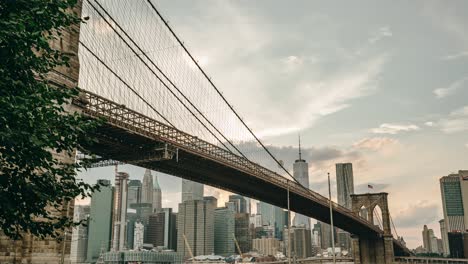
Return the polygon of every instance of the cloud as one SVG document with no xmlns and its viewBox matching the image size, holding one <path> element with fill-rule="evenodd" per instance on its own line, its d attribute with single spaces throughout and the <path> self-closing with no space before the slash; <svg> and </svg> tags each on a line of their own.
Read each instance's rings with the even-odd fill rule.
<svg viewBox="0 0 468 264">
<path fill-rule="evenodd" d="M 353 148 L 354 147 L 362 149 L 366 149 L 370 150 L 377 151 L 383 150 L 389 147 L 393 147 L 397 145 L 399 145 L 399 141 L 395 139 L 391 138 L 383 137 L 376 137 L 372 138 L 365 138 L 353 144 Z"/>
<path fill-rule="evenodd" d="M 384 38 L 393 36 L 393 34 L 390 28 L 386 26 L 384 27 L 379 28 L 378 32 L 376 32 L 373 36 L 368 39 L 369 43 L 373 44 L 380 40 Z"/>
<path fill-rule="evenodd" d="M 439 99 L 446 97 L 453 94 L 457 90 L 461 88 L 468 79 L 468 77 L 466 77 L 451 83 L 450 85 L 446 87 L 440 88 L 433 90 L 434 95 Z"/>
<path fill-rule="evenodd" d="M 466 142 L 465 147 L 468 148 L 468 143 L 467 144 Z"/>
<path fill-rule="evenodd" d="M 430 121 L 426 122 L 424 124 L 429 127 L 432 127 L 436 124 L 434 122 Z"/>
<path fill-rule="evenodd" d="M 450 113 L 451 116 L 468 116 L 468 106 L 465 106 L 461 108 L 455 110 Z"/>
<path fill-rule="evenodd" d="M 380 134 L 397 134 L 401 132 L 403 132 L 416 131 L 420 129 L 417 125 L 412 124 L 392 123 L 384 123 L 379 126 L 379 127 L 371 129 L 372 134 L 373 133 Z"/>
<path fill-rule="evenodd" d="M 406 227 L 420 227 L 425 224 L 431 223 L 439 219 L 439 205 L 434 203 L 430 203 L 427 201 L 418 201 L 415 203 L 410 203 L 407 207 L 402 209 L 395 214 L 394 218 L 396 226 L 405 228 Z"/>
<path fill-rule="evenodd" d="M 453 54 L 449 54 L 445 56 L 442 57 L 442 60 L 455 60 L 463 58 L 468 58 L 468 51 L 464 51 L 457 53 Z"/>
<path fill-rule="evenodd" d="M 442 119 L 438 121 L 437 125 L 443 132 L 448 133 L 455 133 L 457 132 L 468 131 L 468 106 L 464 106 L 451 112 L 447 117 Z"/>
<path fill-rule="evenodd" d="M 464 131 L 468 131 L 468 118 L 464 119 L 444 119 L 439 122 L 439 126 L 440 126 L 442 131 L 446 133 L 455 133 Z"/>
</svg>

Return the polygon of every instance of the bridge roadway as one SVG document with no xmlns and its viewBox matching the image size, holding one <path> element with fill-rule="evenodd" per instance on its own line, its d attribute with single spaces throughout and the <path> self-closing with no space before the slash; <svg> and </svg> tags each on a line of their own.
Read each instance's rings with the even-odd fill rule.
<svg viewBox="0 0 468 264">
<path fill-rule="evenodd" d="M 233 153 L 146 116 L 93 93 L 83 91 L 79 98 L 73 100 L 73 104 L 80 109 L 83 113 L 91 118 L 104 118 L 106 122 L 95 131 L 98 142 L 87 147 L 93 153 L 102 157 L 120 161 L 202 183 L 269 203 L 287 209 L 287 190 L 290 189 L 290 207 L 292 211 L 311 217 L 326 223 L 330 223 L 329 206 L 329 200 L 315 192 L 305 189 L 293 181 L 287 179 L 278 174 Z M 356 215 L 346 208 L 333 202 L 333 214 L 335 226 L 358 236 L 371 237 L 379 237 L 384 233 L 381 229 Z M 161 160 L 160 153 L 155 150 L 167 145 L 177 150 L 177 154 L 171 159 Z M 395 255 L 408 255 L 409 251 L 394 239 Z"/>
</svg>

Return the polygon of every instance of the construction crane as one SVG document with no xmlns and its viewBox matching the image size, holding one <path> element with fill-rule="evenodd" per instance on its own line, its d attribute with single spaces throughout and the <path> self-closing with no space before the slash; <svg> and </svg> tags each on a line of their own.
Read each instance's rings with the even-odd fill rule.
<svg viewBox="0 0 468 264">
<path fill-rule="evenodd" d="M 233 238 L 233 239 L 239 252 L 241 258 L 243 261 L 243 255 L 237 240 L 234 233 L 232 234 Z"/>
<path fill-rule="evenodd" d="M 195 259 L 194 257 L 189 243 L 188 242 L 187 238 L 186 238 L 185 234 L 182 234 L 184 239 L 184 241 L 186 245 L 186 247 L 187 247 L 193 263 L 194 261 L 195 263 Z"/>
</svg>

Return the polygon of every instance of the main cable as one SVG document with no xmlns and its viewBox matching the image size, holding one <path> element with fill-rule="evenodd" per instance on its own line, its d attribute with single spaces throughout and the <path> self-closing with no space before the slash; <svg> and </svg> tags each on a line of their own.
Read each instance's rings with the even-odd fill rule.
<svg viewBox="0 0 468 264">
<path fill-rule="evenodd" d="M 251 128 L 247 125 L 233 107 L 227 100 L 217 87 L 211 80 L 183 43 L 175 33 L 161 14 L 150 0 L 146 0 L 149 4 L 153 10 L 163 22 L 168 29 L 176 40 L 181 46 L 190 58 L 213 88 L 240 121 L 248 131 L 275 162 L 278 166 L 286 172 L 292 179 L 294 181 L 298 184 L 303 188 L 309 191 L 312 191 L 303 185 L 295 178 L 291 174 L 284 166 L 270 151 L 263 143 L 255 134 Z"/>
<path fill-rule="evenodd" d="M 143 98 L 137 91 L 133 88 L 124 80 L 113 70 L 99 57 L 86 45 L 81 41 L 79 41 L 79 44 L 83 47 L 96 59 L 109 71 L 118 79 L 148 106 L 165 121 L 170 125 L 175 128 L 177 129 L 177 127 L 173 124 L 163 115 Z"/>
<path fill-rule="evenodd" d="M 198 113 L 226 142 L 237 151 L 240 155 L 248 160 L 248 158 L 218 129 L 212 123 L 185 95 L 167 76 L 141 48 L 128 34 L 120 25 L 99 2 L 95 0 L 96 3 L 118 28 L 132 43 L 141 53 L 164 77 L 182 96 Z M 114 31 L 119 37 L 123 41 L 127 44 L 127 45 L 140 59 L 161 82 L 176 98 L 178 98 L 180 103 L 184 105 L 189 112 L 220 142 L 228 151 L 232 152 L 220 139 L 216 137 L 212 131 L 185 105 L 172 91 L 167 84 L 162 81 L 157 75 L 140 57 L 121 36 L 95 7 L 90 3 L 92 7 L 106 22 Z"/>
<path fill-rule="evenodd" d="M 232 153 L 232 151 L 202 122 L 178 96 L 168 86 L 154 71 L 140 56 L 122 36 L 122 35 L 115 30 L 109 22 L 97 8 L 89 1 L 88 2 L 90 5 L 99 15 L 107 24 L 119 37 L 127 46 L 140 60 L 153 74 L 170 92 L 189 112 L 215 139 L 228 151 Z M 112 20 L 117 26 L 117 23 L 107 12 L 97 1 L 95 1 L 106 13 Z M 142 53 L 147 56 L 135 42 L 129 37 L 128 37 L 140 51 Z M 186 97 L 185 99 L 190 103 L 191 103 Z M 125 32 L 121 29 L 125 34 Z"/>
</svg>

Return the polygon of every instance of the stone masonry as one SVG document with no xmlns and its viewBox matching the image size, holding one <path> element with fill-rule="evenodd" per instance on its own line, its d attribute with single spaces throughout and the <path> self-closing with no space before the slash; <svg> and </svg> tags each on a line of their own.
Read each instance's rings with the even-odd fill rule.
<svg viewBox="0 0 468 264">
<path fill-rule="evenodd" d="M 29 234 L 24 234 L 22 239 L 14 241 L 0 233 L 0 263 L 28 263 L 32 264 L 63 263 L 69 263 L 71 236 L 71 229 L 63 235 L 65 238 L 61 243 L 52 238 L 40 239 Z M 79 38 L 79 25 L 75 25 L 71 30 L 64 32 L 60 39 L 55 40 L 51 44 L 53 48 L 58 49 L 71 54 L 70 63 L 70 67 L 60 67 L 49 73 L 48 78 L 52 84 L 59 86 L 74 87 L 78 86 L 79 68 L 78 50 Z M 67 215 L 73 217 L 73 203 L 64 206 L 63 210 L 57 213 Z M 74 158 L 60 154 L 54 154 L 60 159 L 65 162 L 74 162 Z M 81 10 L 82 2 L 79 0 L 74 12 L 81 16 Z"/>
</svg>

